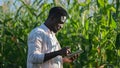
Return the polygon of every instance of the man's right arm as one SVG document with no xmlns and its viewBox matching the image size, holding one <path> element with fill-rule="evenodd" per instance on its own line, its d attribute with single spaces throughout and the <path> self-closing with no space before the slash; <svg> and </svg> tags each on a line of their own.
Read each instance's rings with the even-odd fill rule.
<svg viewBox="0 0 120 68">
<path fill-rule="evenodd" d="M 60 50 L 48 53 L 45 53 L 44 60 L 44 62 L 49 60 L 59 55 L 63 56 L 64 55 L 65 56 L 70 53 L 70 49 L 67 47 L 65 47 Z"/>
<path fill-rule="evenodd" d="M 34 63 L 42 63 L 51 59 L 59 55 L 63 56 L 61 55 L 68 55 L 66 54 L 70 52 L 70 49 L 67 47 L 65 47 L 60 50 L 48 53 L 43 53 L 41 52 L 42 48 L 42 39 L 36 35 L 33 35 L 33 37 L 28 38 L 28 61 Z"/>
</svg>

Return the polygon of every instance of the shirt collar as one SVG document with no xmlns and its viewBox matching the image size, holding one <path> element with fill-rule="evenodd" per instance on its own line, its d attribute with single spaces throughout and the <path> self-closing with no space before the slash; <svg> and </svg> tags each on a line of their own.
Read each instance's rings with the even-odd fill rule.
<svg viewBox="0 0 120 68">
<path fill-rule="evenodd" d="M 46 31 L 44 32 L 48 32 L 50 34 L 56 34 L 52 31 L 50 31 L 50 30 L 45 24 L 41 24 L 41 26 L 40 27 Z"/>
</svg>

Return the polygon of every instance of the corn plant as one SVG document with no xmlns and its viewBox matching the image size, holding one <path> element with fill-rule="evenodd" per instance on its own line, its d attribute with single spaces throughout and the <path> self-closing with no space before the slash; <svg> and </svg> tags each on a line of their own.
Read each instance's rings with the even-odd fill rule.
<svg viewBox="0 0 120 68">
<path fill-rule="evenodd" d="M 64 68 L 119 68 L 120 66 L 120 4 L 119 6 L 120 2 L 119 0 L 44 0 L 5 0 L 1 1 L 4 2 L 0 6 L 0 67 L 3 68 L 26 68 L 27 52 L 27 37 L 30 31 L 34 28 L 38 26 L 42 23 L 44 23 L 48 15 L 49 9 L 54 6 L 61 6 L 66 9 L 69 15 L 69 17 L 65 24 L 63 29 L 57 33 L 57 37 L 62 47 L 69 46 L 71 47 L 71 51 L 73 52 L 81 48 L 84 50 L 84 53 L 80 54 L 79 58 L 75 61 L 72 63 L 66 63 L 64 64 Z"/>
</svg>

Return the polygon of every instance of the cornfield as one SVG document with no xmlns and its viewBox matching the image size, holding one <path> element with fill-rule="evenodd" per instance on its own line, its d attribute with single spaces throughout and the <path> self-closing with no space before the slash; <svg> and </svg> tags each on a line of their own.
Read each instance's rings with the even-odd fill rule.
<svg viewBox="0 0 120 68">
<path fill-rule="evenodd" d="M 72 63 L 66 63 L 64 64 L 64 68 L 119 68 L 120 66 L 120 0 L 0 0 L 0 68 L 26 68 L 27 52 L 27 38 L 30 31 L 34 28 L 45 22 L 46 19 L 48 15 L 49 9 L 55 6 L 61 6 L 66 9 L 69 15 L 69 17 L 66 22 L 63 29 L 59 31 L 56 35 L 61 45 L 61 47 L 70 46 L 72 52 L 76 51 L 77 49 L 82 48 L 84 51 L 84 53 L 80 54 L 79 58 L 75 61 Z"/>
</svg>

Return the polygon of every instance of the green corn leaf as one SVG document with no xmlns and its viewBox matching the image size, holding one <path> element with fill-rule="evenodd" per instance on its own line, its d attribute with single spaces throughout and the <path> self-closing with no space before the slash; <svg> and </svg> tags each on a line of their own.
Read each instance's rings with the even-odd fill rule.
<svg viewBox="0 0 120 68">
<path fill-rule="evenodd" d="M 92 0 L 86 0 L 86 2 L 88 5 L 91 1 Z"/>
<path fill-rule="evenodd" d="M 104 3 L 105 5 L 104 0 L 98 0 L 99 5 L 102 7 L 104 7 Z"/>
<path fill-rule="evenodd" d="M 89 28 L 89 20 L 87 20 L 85 24 L 85 28 L 87 32 Z"/>
<path fill-rule="evenodd" d="M 113 7 L 110 8 L 111 11 L 116 12 L 116 9 Z"/>
<path fill-rule="evenodd" d="M 88 10 L 85 10 L 82 15 L 82 25 L 84 28 L 85 24 L 85 21 Z"/>
<path fill-rule="evenodd" d="M 111 22 L 110 26 L 114 29 L 118 27 L 117 26 L 115 20 L 114 21 L 113 17 L 111 17 Z"/>
</svg>

